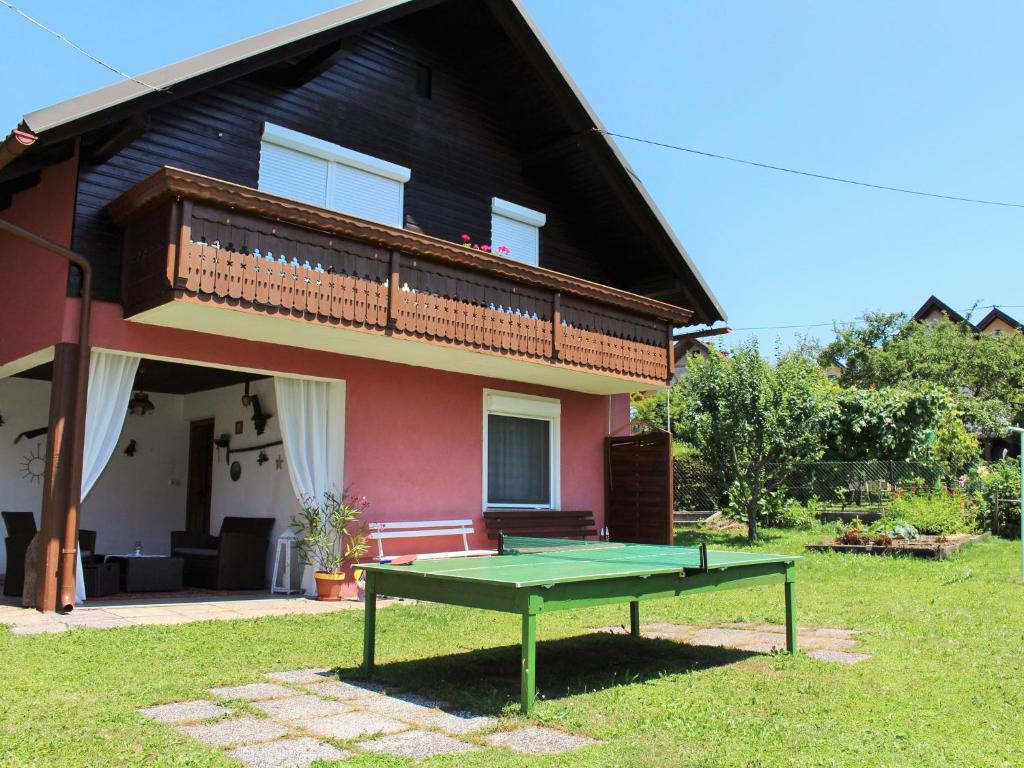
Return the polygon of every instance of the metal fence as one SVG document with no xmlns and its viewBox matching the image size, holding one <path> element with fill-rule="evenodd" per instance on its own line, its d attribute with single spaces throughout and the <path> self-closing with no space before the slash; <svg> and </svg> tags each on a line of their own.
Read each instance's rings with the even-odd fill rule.
<svg viewBox="0 0 1024 768">
<path fill-rule="evenodd" d="M 822 462 L 798 462 L 787 467 L 784 489 L 786 497 L 804 503 L 813 498 L 818 500 L 825 509 L 840 511 L 864 509 L 882 510 L 887 506 L 895 491 L 932 487 L 943 480 L 942 470 L 936 466 L 922 463 L 887 461 Z M 720 510 L 724 502 L 725 493 L 720 474 L 714 467 L 699 458 L 675 459 L 674 468 L 674 501 L 676 510 L 691 512 Z"/>
</svg>

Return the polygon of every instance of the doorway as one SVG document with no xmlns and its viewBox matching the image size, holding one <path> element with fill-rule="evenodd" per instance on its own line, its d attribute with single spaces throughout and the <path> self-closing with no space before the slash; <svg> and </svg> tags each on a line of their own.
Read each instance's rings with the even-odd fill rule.
<svg viewBox="0 0 1024 768">
<path fill-rule="evenodd" d="M 210 534 L 210 512 L 211 508 L 214 438 L 214 419 L 204 419 L 190 422 L 188 478 L 186 505 L 186 531 L 195 534 Z"/>
</svg>

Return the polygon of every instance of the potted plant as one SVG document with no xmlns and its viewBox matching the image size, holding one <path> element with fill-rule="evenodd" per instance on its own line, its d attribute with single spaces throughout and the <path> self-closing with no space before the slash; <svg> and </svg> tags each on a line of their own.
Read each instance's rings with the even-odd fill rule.
<svg viewBox="0 0 1024 768">
<path fill-rule="evenodd" d="M 291 519 L 298 538 L 298 546 L 305 563 L 314 568 L 318 600 L 335 601 L 342 599 L 347 576 L 346 571 L 368 551 L 366 524 L 360 521 L 368 505 L 365 497 L 353 497 L 347 491 L 340 493 L 334 486 L 319 500 L 311 496 L 301 497 L 301 512 Z"/>
</svg>

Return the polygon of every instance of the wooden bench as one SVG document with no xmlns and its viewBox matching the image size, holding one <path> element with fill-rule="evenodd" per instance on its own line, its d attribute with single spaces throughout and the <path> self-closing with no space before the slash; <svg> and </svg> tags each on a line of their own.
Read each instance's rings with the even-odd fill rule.
<svg viewBox="0 0 1024 768">
<path fill-rule="evenodd" d="M 454 520 L 406 521 L 394 521 L 373 523 L 369 524 L 370 533 L 368 538 L 377 542 L 377 560 L 381 560 L 401 556 L 397 554 L 384 554 L 384 540 L 421 538 L 445 536 L 461 536 L 464 549 L 429 553 L 416 555 L 417 559 L 437 559 L 494 555 L 497 550 L 473 550 L 469 548 L 468 537 L 474 533 L 472 520 Z"/>
<path fill-rule="evenodd" d="M 585 538 L 599 535 L 592 511 L 528 510 L 487 510 L 483 514 L 489 539 L 497 540 L 499 532 L 509 535 L 555 538 Z"/>
</svg>

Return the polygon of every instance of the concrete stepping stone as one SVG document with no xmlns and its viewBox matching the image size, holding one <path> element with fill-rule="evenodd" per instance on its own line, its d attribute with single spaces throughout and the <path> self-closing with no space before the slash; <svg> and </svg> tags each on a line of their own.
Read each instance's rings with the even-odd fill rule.
<svg viewBox="0 0 1024 768">
<path fill-rule="evenodd" d="M 485 741 L 493 746 L 501 747 L 528 754 L 551 754 L 560 753 L 600 743 L 592 739 L 538 726 L 532 726 L 514 730 L 495 733 L 483 737 Z"/>
<path fill-rule="evenodd" d="M 307 737 L 300 737 L 241 747 L 230 751 L 229 755 L 249 768 L 305 768 L 317 760 L 330 761 L 342 760 L 350 757 L 351 753 Z"/>
<path fill-rule="evenodd" d="M 454 739 L 448 736 L 434 732 L 414 730 L 390 735 L 369 741 L 359 742 L 359 746 L 368 751 L 410 758 L 418 760 L 436 756 L 468 752 L 478 750 L 478 746 Z"/>
<path fill-rule="evenodd" d="M 210 689 L 210 693 L 219 698 L 226 699 L 233 699 L 253 701 L 286 697 L 295 695 L 295 690 L 284 686 L 270 683 L 252 683 L 244 685 L 220 687 Z"/>
<path fill-rule="evenodd" d="M 201 721 L 230 714 L 231 710 L 210 701 L 202 700 L 191 701 L 174 703 L 149 707 L 137 710 L 146 718 L 165 723 L 187 723 Z"/>
<path fill-rule="evenodd" d="M 352 700 L 353 705 L 365 710 L 387 717 L 392 717 L 416 722 L 420 722 L 424 717 L 432 717 L 442 711 L 437 708 L 381 694 L 371 694 Z"/>
<path fill-rule="evenodd" d="M 325 738 L 341 740 L 347 740 L 379 734 L 395 733 L 410 728 L 407 724 L 366 712 L 359 711 L 308 721 L 302 724 L 303 728 L 311 733 Z"/>
<path fill-rule="evenodd" d="M 307 685 L 306 690 L 315 695 L 344 700 L 363 699 L 369 697 L 375 697 L 383 695 L 365 688 L 336 680 Z"/>
<path fill-rule="evenodd" d="M 275 719 L 301 725 L 305 721 L 315 718 L 320 718 L 352 711 L 353 707 L 349 704 L 341 701 L 324 699 L 306 693 L 285 698 L 254 702 L 253 706 Z"/>
<path fill-rule="evenodd" d="M 273 672 L 266 673 L 265 677 L 282 682 L 300 684 L 322 682 L 327 679 L 336 678 L 336 673 L 331 670 L 320 668 L 313 668 L 311 669 L 304 669 Z"/>
<path fill-rule="evenodd" d="M 210 724 L 186 726 L 180 728 L 183 733 L 209 746 L 216 747 L 224 747 L 250 744 L 277 739 L 291 732 L 287 729 L 270 721 L 253 717 L 244 717 L 218 721 Z"/>
<path fill-rule="evenodd" d="M 435 710 L 415 719 L 416 723 L 445 731 L 450 734 L 457 735 L 472 733 L 496 727 L 498 723 L 497 718 L 482 716 L 472 712 L 450 712 Z"/>
<path fill-rule="evenodd" d="M 830 662 L 852 665 L 872 657 L 868 654 L 831 650 L 814 650 L 807 653 L 807 656 L 819 660 Z"/>
</svg>

